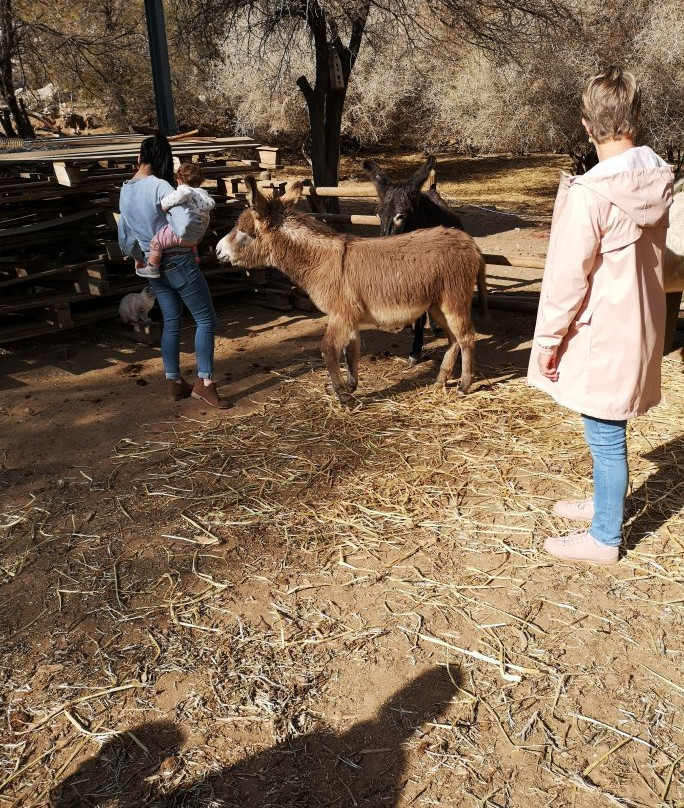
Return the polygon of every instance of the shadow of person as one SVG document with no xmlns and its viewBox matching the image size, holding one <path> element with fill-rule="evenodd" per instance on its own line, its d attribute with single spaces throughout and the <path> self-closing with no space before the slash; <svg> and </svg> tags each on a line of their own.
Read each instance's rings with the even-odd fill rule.
<svg viewBox="0 0 684 808">
<path fill-rule="evenodd" d="M 684 499 L 684 480 L 681 474 L 681 470 L 684 463 L 684 437 L 679 437 L 653 450 L 644 456 L 658 464 L 658 469 L 629 496 L 627 504 L 628 521 L 625 528 L 625 547 L 632 550 L 648 535 L 654 532 L 681 510 Z"/>
<path fill-rule="evenodd" d="M 397 808 L 406 776 L 407 742 L 420 726 L 439 717 L 459 687 L 456 670 L 437 667 L 423 673 L 389 698 L 372 719 L 355 724 L 346 732 L 340 734 L 324 731 L 313 732 L 275 746 L 236 765 L 227 767 L 165 794 L 155 790 L 150 773 L 169 755 L 168 742 L 179 745 L 183 734 L 168 723 L 146 724 L 123 733 L 105 745 L 98 755 L 83 764 L 52 792 L 50 805 L 54 808 L 92 808 L 100 806 L 172 808 L 210 806 L 229 808 L 304 808 L 319 806 L 345 808 Z M 141 745 L 131 742 L 130 735 L 134 735 Z"/>
<path fill-rule="evenodd" d="M 185 737 L 181 730 L 170 722 L 152 722 L 115 735 L 105 743 L 97 755 L 81 764 L 76 771 L 52 791 L 49 805 L 61 808 L 87 808 L 114 803 L 120 807 L 145 805 L 153 794 L 148 779 L 171 756 L 181 747 Z"/>
</svg>

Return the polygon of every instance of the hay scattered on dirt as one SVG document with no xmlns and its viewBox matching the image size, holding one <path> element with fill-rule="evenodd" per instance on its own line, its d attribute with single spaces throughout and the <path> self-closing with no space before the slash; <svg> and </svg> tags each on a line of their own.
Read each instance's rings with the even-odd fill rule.
<svg viewBox="0 0 684 808">
<path fill-rule="evenodd" d="M 102 509 L 88 518 L 60 503 L 35 501 L 0 517 L 5 577 L 15 580 L 50 543 L 62 546 L 63 559 L 53 570 L 54 591 L 43 611 L 13 633 L 3 676 L 9 734 L 2 750 L 1 805 L 44 806 L 48 791 L 112 736 L 163 715 L 181 726 L 188 736 L 166 780 L 153 771 L 145 782 L 146 795 L 190 793 L 203 776 L 260 750 L 325 726 L 337 732 L 360 714 L 366 672 L 384 670 L 404 681 L 429 664 L 446 663 L 462 674 L 457 694 L 442 714 L 410 739 L 403 795 L 406 804 L 494 806 L 684 806 L 683 737 L 684 473 L 684 384 L 678 359 L 665 361 L 664 403 L 629 426 L 632 481 L 626 530 L 627 556 L 614 568 L 554 564 L 540 549 L 544 537 L 568 528 L 548 512 L 559 496 L 580 497 L 590 489 L 590 462 L 578 420 L 517 379 L 479 383 L 468 397 L 433 391 L 431 363 L 408 372 L 396 359 L 363 359 L 358 407 L 343 411 L 325 391 L 321 368 L 300 379 L 284 379 L 277 395 L 250 417 L 179 420 L 146 442 L 121 441 L 109 481 L 65 481 L 73 506 L 80 486 L 102 490 Z M 22 652 L 36 637 L 44 644 L 45 664 L 36 671 L 23 669 Z M 150 537 L 145 551 L 128 552 L 125 539 L 140 526 Z M 104 798 L 139 804 L 114 789 L 115 760 Z M 277 785 L 267 804 L 278 805 Z"/>
</svg>

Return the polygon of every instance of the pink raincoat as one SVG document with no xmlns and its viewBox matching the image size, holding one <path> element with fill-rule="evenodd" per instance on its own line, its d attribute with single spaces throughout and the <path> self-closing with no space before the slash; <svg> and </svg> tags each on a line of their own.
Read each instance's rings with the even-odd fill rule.
<svg viewBox="0 0 684 808">
<path fill-rule="evenodd" d="M 603 162 L 582 177 L 563 176 L 556 200 L 527 382 L 551 395 L 558 403 L 580 413 L 597 418 L 622 421 L 643 413 L 660 401 L 661 367 L 666 312 L 663 279 L 663 259 L 673 181 L 672 170 L 647 147 L 638 147 Z M 537 362 L 539 347 L 557 347 L 558 380 L 554 382 L 540 374 Z"/>
</svg>

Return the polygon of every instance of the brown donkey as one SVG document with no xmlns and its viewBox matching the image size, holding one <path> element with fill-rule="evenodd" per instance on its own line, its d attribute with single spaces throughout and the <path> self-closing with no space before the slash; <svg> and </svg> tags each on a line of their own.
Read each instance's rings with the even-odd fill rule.
<svg viewBox="0 0 684 808">
<path fill-rule="evenodd" d="M 462 371 L 459 392 L 466 393 L 474 376 L 474 332 L 470 317 L 472 290 L 478 278 L 484 282 L 485 266 L 482 255 L 471 237 L 458 230 L 439 227 L 383 238 L 361 238 L 338 233 L 308 216 L 294 211 L 293 207 L 301 196 L 302 184 L 294 183 L 283 197 L 270 200 L 260 192 L 253 177 L 246 177 L 249 208 L 243 212 L 233 230 L 218 243 L 216 253 L 219 259 L 248 269 L 269 265 L 278 268 L 305 291 L 320 310 L 330 316 L 322 344 L 322 354 L 333 388 L 341 403 L 347 403 L 357 386 L 360 343 L 359 325 L 370 324 L 384 330 L 397 330 L 413 322 L 426 310 L 445 329 L 449 342 L 437 377 L 437 386 L 445 387 L 452 374 L 459 347 L 462 352 Z M 340 371 L 340 355 L 346 347 L 347 382 L 343 380 Z"/>
</svg>

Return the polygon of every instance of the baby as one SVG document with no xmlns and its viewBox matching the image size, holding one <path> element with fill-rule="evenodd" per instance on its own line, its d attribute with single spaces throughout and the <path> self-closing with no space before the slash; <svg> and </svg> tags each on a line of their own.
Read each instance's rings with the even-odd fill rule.
<svg viewBox="0 0 684 808">
<path fill-rule="evenodd" d="M 195 248 L 204 235 L 209 224 L 210 212 L 215 206 L 215 202 L 201 186 L 203 175 L 200 167 L 193 163 L 182 163 L 176 173 L 178 186 L 176 190 L 161 199 L 162 210 L 166 213 L 174 206 L 185 205 L 190 219 L 190 231 L 187 238 L 181 239 L 174 232 L 170 223 L 159 230 L 151 240 L 147 266 L 136 268 L 136 275 L 146 278 L 159 278 L 163 251 L 178 247 L 191 247 Z"/>
</svg>

